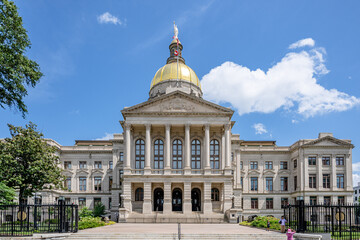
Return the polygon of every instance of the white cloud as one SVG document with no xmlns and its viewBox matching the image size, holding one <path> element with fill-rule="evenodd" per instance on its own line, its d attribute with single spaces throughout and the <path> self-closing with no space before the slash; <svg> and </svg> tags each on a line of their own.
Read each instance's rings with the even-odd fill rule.
<svg viewBox="0 0 360 240">
<path fill-rule="evenodd" d="M 353 174 L 353 186 L 358 186 L 358 184 L 360 181 L 360 174 L 354 173 Z"/>
<path fill-rule="evenodd" d="M 305 38 L 307 39 L 303 39 L 291 44 L 289 47 L 289 49 L 293 49 L 307 46 L 312 47 L 314 47 L 315 43 L 315 41 L 311 38 Z"/>
<path fill-rule="evenodd" d="M 257 123 L 252 126 L 255 130 L 255 134 L 263 134 L 268 132 L 266 129 L 265 125 L 261 123 Z"/>
<path fill-rule="evenodd" d="M 214 68 L 202 78 L 201 83 L 204 94 L 204 98 L 220 103 L 229 103 L 237 110 L 239 115 L 255 112 L 267 113 L 271 113 L 279 109 L 294 111 L 306 118 L 331 112 L 336 112 L 348 110 L 356 105 L 360 104 L 360 99 L 349 95 L 336 89 L 326 89 L 317 82 L 316 76 L 327 74 L 329 72 L 324 63 L 325 48 L 317 48 L 306 51 L 296 52 L 289 52 L 277 63 L 266 71 L 261 69 L 251 70 L 248 68 L 232 62 L 225 62 L 221 65 Z"/>
<path fill-rule="evenodd" d="M 108 140 L 113 139 L 113 133 L 105 133 L 105 136 L 101 138 L 97 138 L 94 140 Z"/>
<path fill-rule="evenodd" d="M 114 16 L 108 12 L 106 12 L 101 15 L 97 17 L 98 22 L 102 24 L 104 23 L 108 24 L 106 23 L 111 23 L 117 25 L 117 24 L 120 25 L 124 25 L 124 21 L 121 20 L 115 16 Z"/>
<path fill-rule="evenodd" d="M 353 172 L 360 172 L 360 162 L 357 162 L 352 164 Z"/>
<path fill-rule="evenodd" d="M 291 122 L 294 124 L 298 123 L 299 121 L 294 119 L 293 118 Z"/>
</svg>

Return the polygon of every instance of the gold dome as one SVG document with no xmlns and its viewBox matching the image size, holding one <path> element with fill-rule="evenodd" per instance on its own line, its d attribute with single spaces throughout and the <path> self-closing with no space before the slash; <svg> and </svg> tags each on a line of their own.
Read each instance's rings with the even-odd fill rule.
<svg viewBox="0 0 360 240">
<path fill-rule="evenodd" d="M 189 67 L 183 63 L 181 62 L 178 63 L 179 65 L 178 69 L 179 73 L 177 74 L 177 62 L 171 62 L 160 68 L 156 73 L 151 83 L 151 85 L 150 89 L 157 84 L 163 81 L 170 80 L 174 80 L 178 79 L 183 81 L 187 81 L 197 86 L 201 89 L 200 81 L 194 71 Z"/>
</svg>

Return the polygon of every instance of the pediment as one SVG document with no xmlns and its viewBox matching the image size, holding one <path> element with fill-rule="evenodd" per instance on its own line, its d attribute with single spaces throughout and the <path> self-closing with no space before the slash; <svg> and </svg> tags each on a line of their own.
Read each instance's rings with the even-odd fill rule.
<svg viewBox="0 0 360 240">
<path fill-rule="evenodd" d="M 320 138 L 305 144 L 302 146 L 306 146 L 323 147 L 354 147 L 352 144 L 346 141 L 338 139 L 335 138 L 330 136 L 325 136 L 327 137 Z"/>
<path fill-rule="evenodd" d="M 260 171 L 258 170 L 249 170 L 248 173 L 250 175 L 259 175 L 260 173 Z"/>
<path fill-rule="evenodd" d="M 78 169 L 76 173 L 77 174 L 86 174 L 87 175 L 89 173 L 87 169 Z"/>
<path fill-rule="evenodd" d="M 268 170 L 264 170 L 264 175 L 274 175 L 275 173 L 275 171 L 270 169 L 266 169 Z"/>
<path fill-rule="evenodd" d="M 139 104 L 132 107 L 126 108 L 122 111 L 123 115 L 144 114 L 206 114 L 212 114 L 231 115 L 235 112 L 230 109 L 207 101 L 197 97 L 191 96 L 182 92 L 176 91 Z"/>
</svg>

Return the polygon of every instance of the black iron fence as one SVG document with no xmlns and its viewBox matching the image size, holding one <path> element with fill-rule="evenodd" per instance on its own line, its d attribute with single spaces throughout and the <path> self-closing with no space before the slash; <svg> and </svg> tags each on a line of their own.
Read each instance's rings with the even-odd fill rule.
<svg viewBox="0 0 360 240">
<path fill-rule="evenodd" d="M 54 204 L 14 205 L 0 205 L 0 236 L 30 236 L 34 233 L 51 233 L 74 232 L 78 232 L 78 206 L 73 204 L 69 205 L 64 203 L 64 201 L 59 201 L 59 204 Z"/>
<path fill-rule="evenodd" d="M 312 233 L 331 233 L 331 238 L 340 240 L 347 239 L 351 240 L 360 239 L 360 204 L 348 204 L 336 205 L 330 204 L 318 205 L 306 205 L 303 201 L 299 201 L 296 205 L 289 205 L 284 207 L 284 215 L 287 222 L 287 227 L 297 231 L 297 232 Z"/>
</svg>

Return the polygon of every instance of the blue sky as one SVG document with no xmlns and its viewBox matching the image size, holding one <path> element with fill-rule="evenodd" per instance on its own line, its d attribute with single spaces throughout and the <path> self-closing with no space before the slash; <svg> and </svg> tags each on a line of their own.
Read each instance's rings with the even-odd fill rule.
<svg viewBox="0 0 360 240">
<path fill-rule="evenodd" d="M 319 132 L 332 132 L 336 138 L 351 139 L 356 147 L 353 151 L 354 181 L 360 181 L 360 140 L 358 123 L 360 115 L 360 28 L 359 1 L 182 1 L 177 5 L 172 1 L 59 1 L 34 0 L 30 1 L 15 1 L 33 46 L 28 52 L 28 56 L 38 62 L 44 75 L 39 85 L 29 90 L 29 94 L 25 99 L 29 112 L 25 120 L 21 118 L 21 114 L 11 109 L 0 109 L 0 138 L 9 136 L 7 124 L 23 125 L 29 121 L 35 122 L 47 137 L 55 140 L 64 145 L 73 145 L 75 139 L 93 139 L 102 138 L 109 134 L 123 132 L 118 121 L 122 119 L 120 111 L 124 108 L 147 100 L 150 83 L 157 69 L 164 65 L 169 54 L 168 47 L 173 35 L 173 20 L 178 24 L 179 38 L 184 46 L 183 55 L 187 63 L 197 74 L 202 83 L 205 99 L 232 107 L 236 112 L 233 118 L 236 122 L 232 131 L 246 140 L 276 140 L 278 145 L 289 145 L 300 139 L 317 138 Z"/>
</svg>

